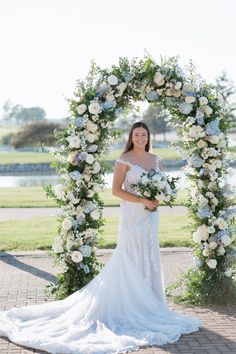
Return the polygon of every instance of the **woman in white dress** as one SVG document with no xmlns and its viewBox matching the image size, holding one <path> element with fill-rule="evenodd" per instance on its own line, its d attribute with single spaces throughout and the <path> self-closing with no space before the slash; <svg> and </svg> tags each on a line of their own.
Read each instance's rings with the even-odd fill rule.
<svg viewBox="0 0 236 354">
<path fill-rule="evenodd" d="M 158 210 L 150 212 L 145 206 L 151 210 L 158 206 L 159 202 L 138 197 L 131 188 L 131 184 L 138 181 L 142 172 L 155 168 L 159 169 L 159 162 L 156 156 L 149 153 L 150 141 L 150 134 L 146 124 L 137 121 L 131 128 L 125 151 L 116 162 L 113 184 L 113 194 L 121 198 L 119 233 L 118 244 L 112 256 L 100 273 L 86 286 L 63 300 L 49 302 L 45 304 L 26 306 L 0 312 L 0 335 L 8 337 L 11 341 L 19 344 L 57 354 L 112 354 L 123 353 L 136 350 L 143 345 L 161 345 L 176 342 L 182 333 L 190 333 L 199 329 L 201 320 L 175 312 L 168 307 L 165 295 L 161 266 L 159 245 L 157 236 L 158 220 Z"/>
</svg>

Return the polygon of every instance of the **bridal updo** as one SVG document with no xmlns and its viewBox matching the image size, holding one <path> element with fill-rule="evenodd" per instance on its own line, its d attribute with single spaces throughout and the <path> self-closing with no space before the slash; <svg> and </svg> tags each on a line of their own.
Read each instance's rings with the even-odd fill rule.
<svg viewBox="0 0 236 354">
<path fill-rule="evenodd" d="M 150 148 L 150 132 L 148 127 L 145 123 L 141 122 L 137 122 L 133 124 L 129 132 L 129 136 L 124 150 L 123 153 L 125 153 L 133 149 L 132 135 L 135 128 L 139 128 L 140 127 L 144 128 L 147 132 L 148 136 L 148 141 L 145 147 L 145 151 L 149 152 Z"/>
</svg>

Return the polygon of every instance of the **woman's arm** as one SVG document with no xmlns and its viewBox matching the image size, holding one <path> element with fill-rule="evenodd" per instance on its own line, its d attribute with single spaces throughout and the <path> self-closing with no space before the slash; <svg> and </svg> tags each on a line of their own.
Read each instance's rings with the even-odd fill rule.
<svg viewBox="0 0 236 354">
<path fill-rule="evenodd" d="M 121 188 L 127 171 L 127 165 L 124 164 L 116 161 L 115 166 L 113 180 L 112 190 L 112 194 L 121 198 L 132 202 L 143 203 L 143 198 L 129 192 L 128 192 Z"/>
</svg>

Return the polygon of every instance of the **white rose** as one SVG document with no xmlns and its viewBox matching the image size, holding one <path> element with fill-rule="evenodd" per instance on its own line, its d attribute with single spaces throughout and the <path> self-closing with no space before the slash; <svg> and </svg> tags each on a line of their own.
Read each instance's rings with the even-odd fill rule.
<svg viewBox="0 0 236 354">
<path fill-rule="evenodd" d="M 65 195 L 65 186 L 64 186 L 60 184 L 59 184 L 55 186 L 54 187 L 54 192 L 56 195 L 57 196 L 60 198 L 63 198 Z"/>
<path fill-rule="evenodd" d="M 196 243 L 201 243 L 201 241 L 202 239 L 200 234 L 196 232 L 194 233 L 193 234 L 193 241 Z"/>
<path fill-rule="evenodd" d="M 81 104 L 77 107 L 77 111 L 79 115 L 81 115 L 87 110 L 87 106 L 85 104 Z"/>
<path fill-rule="evenodd" d="M 204 248 L 202 252 L 203 256 L 207 257 L 208 255 L 209 257 L 210 252 L 208 248 Z"/>
<path fill-rule="evenodd" d="M 98 210 L 93 210 L 90 214 L 90 217 L 91 215 L 92 219 L 97 220 L 100 218 L 100 212 L 96 211 Z"/>
<path fill-rule="evenodd" d="M 80 162 L 76 159 L 78 152 L 79 151 L 72 151 L 68 156 L 67 161 L 74 166 L 78 165 L 79 163 Z"/>
<path fill-rule="evenodd" d="M 232 273 L 232 269 L 230 268 L 228 269 L 223 273 L 228 277 L 231 277 Z"/>
<path fill-rule="evenodd" d="M 72 148 L 79 148 L 80 146 L 80 138 L 77 136 L 70 136 L 65 139 L 69 142 L 69 146 Z"/>
<path fill-rule="evenodd" d="M 217 243 L 215 241 L 211 241 L 209 244 L 209 248 L 213 250 L 217 248 Z"/>
<path fill-rule="evenodd" d="M 98 128 L 97 124 L 94 123 L 90 121 L 89 120 L 86 126 L 86 127 L 90 132 L 95 133 L 98 129 Z"/>
<path fill-rule="evenodd" d="M 96 135 L 91 133 L 89 133 L 88 135 L 87 133 L 86 139 L 88 142 L 93 143 L 96 139 Z"/>
<path fill-rule="evenodd" d="M 211 198 L 213 199 L 211 200 L 213 205 L 217 206 L 219 203 L 218 199 L 214 197 L 215 198 Z"/>
<path fill-rule="evenodd" d="M 81 252 L 77 251 L 73 251 L 71 254 L 71 258 L 73 262 L 78 263 L 82 261 L 83 259 L 83 254 L 82 256 Z"/>
<path fill-rule="evenodd" d="M 63 230 L 67 231 L 72 228 L 73 225 L 72 222 L 71 218 L 65 218 L 62 223 L 62 226 Z"/>
<path fill-rule="evenodd" d="M 202 96 L 202 97 L 199 98 L 199 102 L 201 106 L 203 106 L 207 105 L 208 101 L 208 99 L 207 98 Z"/>
<path fill-rule="evenodd" d="M 81 245 L 83 246 L 79 247 L 79 251 L 82 253 L 83 257 L 90 257 L 92 249 L 91 248 L 89 245 Z"/>
<path fill-rule="evenodd" d="M 190 104 L 194 102 L 196 101 L 194 100 L 196 100 L 194 96 L 187 96 L 185 97 L 185 101 L 186 103 L 190 103 Z"/>
<path fill-rule="evenodd" d="M 87 163 L 92 164 L 95 160 L 95 159 L 92 154 L 87 154 L 86 158 L 85 159 L 85 160 Z"/>
<path fill-rule="evenodd" d="M 227 222 L 222 218 L 220 216 L 215 222 L 215 224 L 220 228 L 218 229 L 223 230 L 227 228 L 228 226 Z"/>
<path fill-rule="evenodd" d="M 225 249 L 223 245 L 220 245 L 218 249 L 218 254 L 220 255 L 224 255 L 225 253 Z"/>
<path fill-rule="evenodd" d="M 101 168 L 100 164 L 96 161 L 95 161 L 93 169 L 93 171 L 96 175 L 101 169 Z"/>
<path fill-rule="evenodd" d="M 156 72 L 153 80 L 158 86 L 160 86 L 164 84 L 164 80 L 165 76 L 159 72 Z"/>
<path fill-rule="evenodd" d="M 207 138 L 210 143 L 214 144 L 218 144 L 220 140 L 219 136 L 214 135 L 212 136 L 211 136 Z"/>
<path fill-rule="evenodd" d="M 200 148 L 204 148 L 208 146 L 208 145 L 204 140 L 200 139 L 197 143 L 197 147 Z"/>
<path fill-rule="evenodd" d="M 55 243 L 53 244 L 53 248 L 52 246 L 54 252 L 57 253 L 63 253 L 64 251 L 63 245 L 63 241 L 60 237 L 56 237 L 55 239 Z"/>
<path fill-rule="evenodd" d="M 207 116 L 209 116 L 213 113 L 213 109 L 209 106 L 204 106 L 203 105 L 202 110 Z"/>
<path fill-rule="evenodd" d="M 92 102 L 89 106 L 88 108 L 90 113 L 96 115 L 100 113 L 101 111 L 101 107 L 99 103 L 95 101 L 96 102 Z"/>
<path fill-rule="evenodd" d="M 214 259 L 208 259 L 210 260 L 206 260 L 206 262 L 209 268 L 214 269 L 215 269 L 217 265 L 217 261 Z"/>
<path fill-rule="evenodd" d="M 177 91 L 178 90 L 182 87 L 182 82 L 178 81 L 175 85 L 174 87 Z"/>
<path fill-rule="evenodd" d="M 108 77 L 108 81 L 109 85 L 117 85 L 118 81 L 118 79 L 115 75 L 111 75 Z"/>
<path fill-rule="evenodd" d="M 198 236 L 196 236 L 198 240 L 200 236 L 200 239 L 206 241 L 208 239 L 209 235 L 208 227 L 204 224 L 200 226 L 199 226 L 196 231 L 195 234 Z"/>
<path fill-rule="evenodd" d="M 225 246 L 229 246 L 230 245 L 232 241 L 229 236 L 225 235 L 223 237 L 222 235 L 221 241 L 224 245 Z"/>
</svg>

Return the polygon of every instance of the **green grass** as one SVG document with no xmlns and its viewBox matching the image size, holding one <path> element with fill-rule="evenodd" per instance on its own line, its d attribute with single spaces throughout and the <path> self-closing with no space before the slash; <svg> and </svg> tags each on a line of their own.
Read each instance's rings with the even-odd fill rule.
<svg viewBox="0 0 236 354">
<path fill-rule="evenodd" d="M 57 225 L 56 218 L 42 217 L 37 217 L 25 220 L 13 220 L 0 222 L 0 251 L 6 251 L 49 250 L 57 233 Z M 188 220 L 187 216 L 162 216 L 160 219 L 160 227 L 159 231 L 161 247 L 176 246 L 193 246 L 189 232 L 186 228 L 188 224 Z M 115 247 L 118 233 L 118 217 L 107 217 L 105 226 L 104 227 L 103 241 L 99 247 L 103 248 Z"/>
<path fill-rule="evenodd" d="M 56 207 L 57 205 L 55 201 L 46 197 L 45 190 L 41 187 L 15 187 L 11 188 L 0 188 L 0 207 L 3 208 L 16 208 L 16 207 L 20 208 L 27 207 L 27 208 L 34 207 Z M 119 206 L 120 200 L 119 198 L 112 195 L 111 189 L 105 189 L 101 196 L 106 206 Z M 182 205 L 186 199 L 187 195 L 187 190 L 180 190 L 175 204 L 178 205 Z"/>
<path fill-rule="evenodd" d="M 49 154 L 50 153 L 30 152 L 19 152 L 11 151 L 9 152 L 0 152 L 0 164 L 4 164 L 25 163 L 45 163 L 52 162 L 54 159 L 53 155 Z"/>
</svg>

